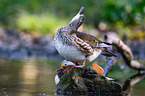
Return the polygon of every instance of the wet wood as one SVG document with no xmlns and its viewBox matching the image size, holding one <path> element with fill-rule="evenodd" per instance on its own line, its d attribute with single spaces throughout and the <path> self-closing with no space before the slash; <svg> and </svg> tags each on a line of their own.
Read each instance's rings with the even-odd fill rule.
<svg viewBox="0 0 145 96">
<path fill-rule="evenodd" d="M 122 87 L 119 83 L 111 81 L 110 81 L 105 77 L 102 75 L 98 73 L 94 70 L 90 68 L 81 68 L 75 67 L 73 68 L 69 71 L 63 75 L 58 85 L 57 86 L 55 91 L 56 95 L 73 95 L 77 96 L 84 95 L 82 96 L 86 95 L 89 96 L 87 95 L 97 96 L 95 95 L 99 96 L 97 95 L 105 96 L 103 95 L 108 96 L 121 96 L 122 88 Z"/>
<path fill-rule="evenodd" d="M 145 69 L 144 65 L 135 60 L 133 60 L 133 54 L 130 48 L 117 36 L 118 35 L 112 32 L 107 32 L 109 33 L 105 34 L 105 40 L 108 42 L 113 44 L 117 49 L 117 50 L 122 56 L 125 62 L 128 66 L 132 68 L 140 71 L 141 70 L 145 70 Z M 138 48 L 137 50 L 139 50 Z"/>
</svg>

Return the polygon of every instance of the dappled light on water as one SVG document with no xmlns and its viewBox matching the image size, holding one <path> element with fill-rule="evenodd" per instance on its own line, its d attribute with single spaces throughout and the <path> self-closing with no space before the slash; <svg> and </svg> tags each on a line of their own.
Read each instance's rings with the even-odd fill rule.
<svg viewBox="0 0 145 96">
<path fill-rule="evenodd" d="M 39 96 L 43 95 L 45 96 L 50 95 L 54 95 L 56 86 L 55 83 L 54 78 L 56 74 L 56 71 L 54 70 L 58 69 L 59 66 L 60 68 L 60 62 L 55 60 L 39 59 L 34 59 L 16 60 L 0 59 L 0 96 L 16 96 L 17 93 L 17 96 Z M 131 69 L 118 69 L 120 68 L 116 66 L 112 68 L 112 69 L 108 74 L 108 76 L 114 78 L 114 79 L 118 79 L 120 80 L 119 82 L 122 86 L 123 84 L 125 85 L 123 93 L 128 94 L 134 95 L 135 96 L 139 96 L 144 95 L 143 89 L 144 91 L 145 89 L 145 83 L 144 85 L 145 80 L 144 78 L 145 76 L 143 74 L 135 75 L 136 73 L 132 71 L 128 71 Z M 122 75 L 117 77 L 119 78 L 116 78 L 117 74 L 118 74 Z M 124 77 L 124 73 L 129 74 Z"/>
<path fill-rule="evenodd" d="M 10 60 L 1 60 L 2 63 L 0 65 L 1 69 L 0 67 L 0 87 L 1 91 L 0 92 L 0 96 L 10 95 L 11 96 L 15 96 L 16 93 L 17 95 L 18 96 L 35 96 L 47 94 L 54 94 L 55 85 L 54 81 L 55 71 L 55 66 L 54 66 L 45 60 L 47 62 L 35 62 L 37 61 L 33 59 L 31 60 L 24 60 L 20 61 Z"/>
</svg>

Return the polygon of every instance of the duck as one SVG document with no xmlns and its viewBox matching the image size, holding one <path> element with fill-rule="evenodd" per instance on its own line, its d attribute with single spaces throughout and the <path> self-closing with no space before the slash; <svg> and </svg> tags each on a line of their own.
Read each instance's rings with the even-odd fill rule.
<svg viewBox="0 0 145 96">
<path fill-rule="evenodd" d="M 116 57 L 115 53 L 114 55 L 110 50 L 108 50 L 111 45 L 110 43 L 104 42 L 100 40 L 89 34 L 83 32 L 79 32 L 78 29 L 82 24 L 84 20 L 84 16 L 83 11 L 84 11 L 84 7 L 81 7 L 81 8 L 77 14 L 77 15 L 73 17 L 71 21 L 67 25 L 63 26 L 55 33 L 54 38 L 54 45 L 57 50 L 61 56 L 62 56 L 66 59 L 70 61 L 74 61 L 77 62 L 82 63 L 82 65 L 78 65 L 78 67 L 84 67 L 86 62 L 90 62 L 97 58 L 100 54 L 107 56 L 114 56 Z"/>
<path fill-rule="evenodd" d="M 61 63 L 61 67 L 55 71 L 59 72 L 55 75 L 55 84 L 57 85 L 59 83 L 60 79 L 63 75 L 64 74 L 74 67 L 76 67 L 76 64 L 70 61 L 66 60 L 65 60 Z"/>
<path fill-rule="evenodd" d="M 60 79 L 66 72 L 70 71 L 73 67 L 77 67 L 77 65 L 80 65 L 78 63 L 73 61 L 63 60 L 61 64 L 61 67 L 55 71 L 59 72 L 55 75 L 55 84 L 57 85 L 59 83 Z M 104 75 L 104 71 L 102 67 L 95 63 L 93 63 L 91 67 L 89 68 L 91 68 L 96 71 L 98 71 L 96 72 L 102 75 Z M 116 80 L 109 77 L 104 76 L 109 80 L 111 81 L 115 81 Z"/>
</svg>

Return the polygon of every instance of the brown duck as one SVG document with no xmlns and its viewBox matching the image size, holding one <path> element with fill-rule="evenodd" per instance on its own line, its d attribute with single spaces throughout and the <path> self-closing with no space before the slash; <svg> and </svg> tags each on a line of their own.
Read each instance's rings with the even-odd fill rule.
<svg viewBox="0 0 145 96">
<path fill-rule="evenodd" d="M 85 66 L 85 62 L 88 61 L 90 62 L 95 59 L 101 54 L 109 56 L 116 56 L 107 49 L 108 48 L 110 44 L 102 41 L 98 39 L 93 36 L 86 33 L 80 32 L 77 31 L 79 27 L 80 27 L 84 20 L 84 14 L 83 16 L 84 7 L 81 7 L 81 8 L 77 15 L 66 25 L 60 28 L 56 33 L 54 37 L 54 44 L 56 48 L 60 54 L 61 55 L 66 59 L 72 61 L 80 62 L 81 64 L 83 61 L 83 65 L 81 66 Z"/>
</svg>

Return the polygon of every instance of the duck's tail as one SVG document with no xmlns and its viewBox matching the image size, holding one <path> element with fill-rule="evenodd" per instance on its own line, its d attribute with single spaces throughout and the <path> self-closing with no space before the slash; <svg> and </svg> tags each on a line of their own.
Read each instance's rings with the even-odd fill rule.
<svg viewBox="0 0 145 96">
<path fill-rule="evenodd" d="M 117 57 L 115 54 L 108 50 L 110 49 L 106 48 L 101 48 L 102 50 L 101 54 L 106 56 L 109 57 L 113 57 L 111 56 Z"/>
</svg>

